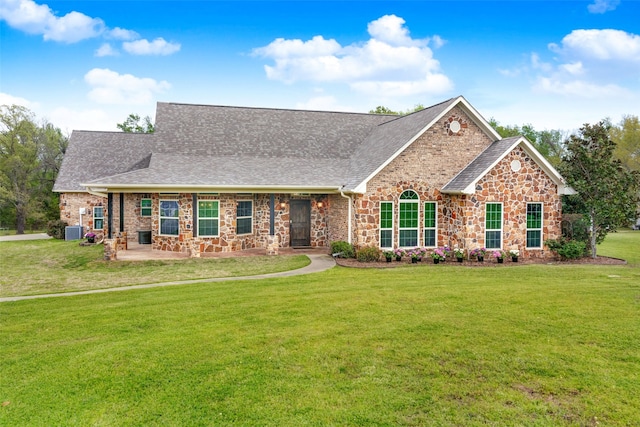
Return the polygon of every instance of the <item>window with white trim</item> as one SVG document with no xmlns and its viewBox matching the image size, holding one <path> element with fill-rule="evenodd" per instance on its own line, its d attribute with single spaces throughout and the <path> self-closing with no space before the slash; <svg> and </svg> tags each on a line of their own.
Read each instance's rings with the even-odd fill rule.
<svg viewBox="0 0 640 427">
<path fill-rule="evenodd" d="M 401 193 L 399 204 L 399 246 L 407 248 L 410 247 L 417 247 L 419 244 L 419 197 L 415 191 L 408 190 Z"/>
<path fill-rule="evenodd" d="M 543 222 L 543 207 L 542 203 L 527 203 L 526 222 L 526 248 L 531 249 L 541 249 L 543 244 L 542 230 Z"/>
<path fill-rule="evenodd" d="M 485 247 L 488 249 L 501 249 L 502 245 L 502 203 L 487 203 L 485 207 Z"/>
<path fill-rule="evenodd" d="M 160 200 L 160 207 L 159 211 L 160 227 L 159 234 L 162 235 L 177 236 L 179 233 L 179 205 L 177 200 Z"/>
<path fill-rule="evenodd" d="M 424 207 L 424 247 L 437 247 L 437 202 L 425 202 Z"/>
<path fill-rule="evenodd" d="M 152 200 L 149 198 L 142 198 L 140 203 L 141 211 L 141 216 L 144 217 L 148 217 L 152 216 Z"/>
<path fill-rule="evenodd" d="M 237 203 L 236 222 L 237 220 L 236 231 L 237 234 L 252 234 L 252 201 L 244 201 L 238 201 Z"/>
<path fill-rule="evenodd" d="M 198 203 L 198 236 L 213 237 L 219 235 L 219 201 L 215 200 L 200 200 Z"/>
<path fill-rule="evenodd" d="M 393 202 L 380 202 L 380 247 L 386 249 L 393 248 Z"/>
<path fill-rule="evenodd" d="M 96 229 L 103 229 L 104 227 L 104 208 L 101 206 L 97 206 L 93 207 L 93 228 Z"/>
</svg>

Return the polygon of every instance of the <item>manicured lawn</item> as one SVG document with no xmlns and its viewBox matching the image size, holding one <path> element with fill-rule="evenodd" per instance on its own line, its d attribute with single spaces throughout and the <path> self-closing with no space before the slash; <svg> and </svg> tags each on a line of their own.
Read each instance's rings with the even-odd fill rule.
<svg viewBox="0 0 640 427">
<path fill-rule="evenodd" d="M 251 275 L 291 270 L 303 267 L 309 264 L 309 259 L 305 256 L 296 256 L 237 258 L 203 258 L 197 259 L 107 262 L 103 260 L 103 249 L 102 245 L 90 246 L 79 246 L 77 241 L 68 242 L 56 240 L 36 240 L 16 242 L 0 242 L 0 297 L 54 293 L 125 286 L 150 283 L 192 279 L 225 277 Z"/>
<path fill-rule="evenodd" d="M 533 425 L 542 426 L 639 425 L 640 415 L 640 233 L 611 234 L 599 252 L 604 255 L 628 254 L 629 266 L 527 265 L 480 268 L 426 265 L 377 270 L 337 268 L 318 274 L 277 279 L 201 284 L 94 295 L 0 303 L 0 425 L 247 425 L 291 426 L 306 425 Z"/>
</svg>

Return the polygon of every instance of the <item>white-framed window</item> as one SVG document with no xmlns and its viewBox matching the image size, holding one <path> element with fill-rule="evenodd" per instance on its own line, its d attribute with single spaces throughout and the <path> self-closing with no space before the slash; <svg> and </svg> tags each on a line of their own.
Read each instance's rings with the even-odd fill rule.
<svg viewBox="0 0 640 427">
<path fill-rule="evenodd" d="M 542 233 L 543 225 L 543 204 L 538 202 L 539 203 L 527 203 L 526 220 L 526 249 L 541 249 L 543 246 L 543 237 Z"/>
<path fill-rule="evenodd" d="M 217 237 L 219 234 L 219 201 L 215 200 L 198 200 L 198 236 L 213 237 Z"/>
<path fill-rule="evenodd" d="M 177 200 L 160 200 L 160 207 L 159 211 L 160 227 L 159 234 L 162 235 L 177 236 L 179 233 L 179 205 Z"/>
<path fill-rule="evenodd" d="M 104 208 L 101 206 L 97 206 L 93 207 L 93 228 L 97 230 L 100 229 L 104 229 Z"/>
<path fill-rule="evenodd" d="M 398 220 L 399 226 L 399 247 L 407 248 L 419 246 L 419 197 L 417 193 L 411 190 L 406 190 L 401 194 L 399 204 L 399 216 Z"/>
<path fill-rule="evenodd" d="M 241 200 L 237 202 L 236 223 L 236 232 L 238 235 L 243 234 L 252 234 L 253 213 L 252 208 L 253 203 L 249 200 Z"/>
<path fill-rule="evenodd" d="M 141 211 L 141 216 L 144 217 L 151 217 L 152 215 L 152 199 L 148 198 L 142 198 L 140 203 Z"/>
<path fill-rule="evenodd" d="M 502 243 L 503 207 L 502 203 L 486 203 L 485 208 L 485 247 L 488 249 L 502 249 Z"/>
<path fill-rule="evenodd" d="M 424 247 L 437 247 L 437 202 L 424 202 Z"/>
<path fill-rule="evenodd" d="M 393 202 L 380 202 L 380 248 L 387 249 L 393 248 Z"/>
</svg>

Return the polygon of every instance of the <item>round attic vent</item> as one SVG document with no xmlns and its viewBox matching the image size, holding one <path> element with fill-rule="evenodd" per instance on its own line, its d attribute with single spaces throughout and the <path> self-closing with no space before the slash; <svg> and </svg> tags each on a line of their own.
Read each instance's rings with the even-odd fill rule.
<svg viewBox="0 0 640 427">
<path fill-rule="evenodd" d="M 461 125 L 459 121 L 457 120 L 452 120 L 449 125 L 449 129 L 452 133 L 456 134 L 457 133 L 461 130 Z"/>
<path fill-rule="evenodd" d="M 514 172 L 518 172 L 521 168 L 522 166 L 520 161 L 518 160 L 513 160 L 511 163 L 511 170 Z"/>
</svg>

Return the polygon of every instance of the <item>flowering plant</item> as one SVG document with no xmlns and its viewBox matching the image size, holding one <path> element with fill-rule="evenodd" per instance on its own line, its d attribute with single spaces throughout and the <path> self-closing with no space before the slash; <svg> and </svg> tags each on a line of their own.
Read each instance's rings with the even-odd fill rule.
<svg viewBox="0 0 640 427">
<path fill-rule="evenodd" d="M 519 250 L 515 249 L 513 249 L 509 251 L 509 255 L 514 258 L 520 257 L 519 256 Z"/>
<path fill-rule="evenodd" d="M 495 250 L 494 252 L 493 250 L 493 255 L 496 259 L 500 259 L 504 258 L 505 254 L 502 250 Z"/>
<path fill-rule="evenodd" d="M 424 249 L 420 248 L 414 248 L 408 252 L 412 259 L 421 259 L 423 256 L 425 252 Z"/>
<path fill-rule="evenodd" d="M 407 254 L 405 250 L 400 248 L 397 248 L 393 251 L 396 257 L 401 257 Z"/>
<path fill-rule="evenodd" d="M 483 247 L 481 248 L 476 248 L 471 251 L 471 256 L 478 257 L 483 257 L 486 255 L 487 249 Z"/>
<path fill-rule="evenodd" d="M 88 239 L 94 239 L 96 236 L 96 234 L 91 232 L 87 232 L 89 233 L 86 233 L 84 237 Z"/>
<path fill-rule="evenodd" d="M 385 250 L 382 252 L 385 258 L 389 259 L 395 256 L 395 251 L 391 250 Z"/>
<path fill-rule="evenodd" d="M 444 248 L 435 248 L 431 255 L 433 259 L 441 260 L 445 260 L 447 252 L 446 247 Z"/>
<path fill-rule="evenodd" d="M 455 249 L 454 247 L 453 253 L 454 253 L 456 258 L 464 258 L 464 250 L 460 248 L 456 247 Z"/>
</svg>

